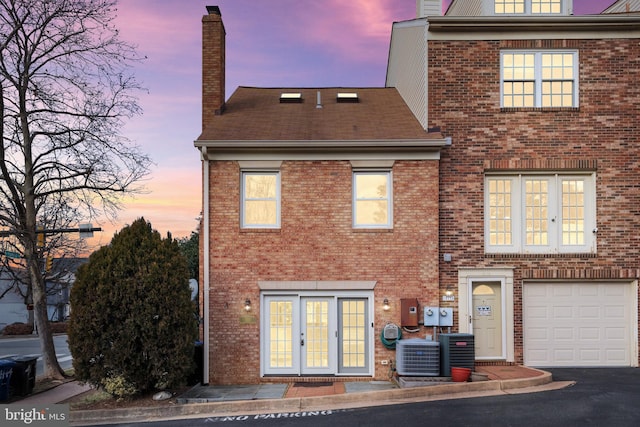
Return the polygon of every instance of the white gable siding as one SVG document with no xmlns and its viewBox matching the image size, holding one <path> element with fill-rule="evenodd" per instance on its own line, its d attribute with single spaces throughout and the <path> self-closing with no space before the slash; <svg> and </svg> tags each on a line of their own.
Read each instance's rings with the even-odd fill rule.
<svg viewBox="0 0 640 427">
<path fill-rule="evenodd" d="M 617 2 L 610 6 L 602 12 L 603 14 L 607 13 L 617 13 L 640 12 L 640 0 L 618 0 Z"/>
<path fill-rule="evenodd" d="M 418 20 L 401 23 L 397 23 L 393 25 L 386 81 L 386 86 L 396 88 L 419 122 L 426 130 L 428 125 L 427 114 L 427 90 L 426 77 L 427 73 L 426 36 L 427 24 L 425 20 Z"/>
<path fill-rule="evenodd" d="M 454 0 L 450 5 L 447 11 L 446 10 L 446 15 L 455 16 L 483 16 L 483 0 Z"/>
</svg>

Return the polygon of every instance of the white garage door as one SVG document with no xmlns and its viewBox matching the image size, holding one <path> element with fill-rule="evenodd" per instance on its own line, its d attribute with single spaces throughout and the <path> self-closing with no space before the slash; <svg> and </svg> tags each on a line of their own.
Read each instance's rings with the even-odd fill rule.
<svg viewBox="0 0 640 427">
<path fill-rule="evenodd" d="M 637 339 L 635 338 L 636 302 L 634 287 L 628 283 L 529 283 L 523 285 L 523 329 L 524 363 L 529 366 L 549 367 L 556 366 L 632 366 L 637 347 Z"/>
</svg>

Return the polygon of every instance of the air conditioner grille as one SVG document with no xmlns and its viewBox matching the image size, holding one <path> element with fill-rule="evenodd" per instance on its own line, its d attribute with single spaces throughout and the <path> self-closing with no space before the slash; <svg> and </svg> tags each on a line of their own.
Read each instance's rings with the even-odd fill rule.
<svg viewBox="0 0 640 427">
<path fill-rule="evenodd" d="M 474 337 L 472 334 L 458 333 L 453 333 L 449 334 L 440 334 L 439 339 L 441 347 L 441 376 L 451 376 L 451 367 L 459 367 L 468 368 L 473 370 L 475 365 L 475 352 Z"/>
<path fill-rule="evenodd" d="M 399 375 L 418 376 L 439 376 L 440 370 L 440 352 L 439 343 L 422 339 L 408 339 L 396 341 L 396 369 Z"/>
</svg>

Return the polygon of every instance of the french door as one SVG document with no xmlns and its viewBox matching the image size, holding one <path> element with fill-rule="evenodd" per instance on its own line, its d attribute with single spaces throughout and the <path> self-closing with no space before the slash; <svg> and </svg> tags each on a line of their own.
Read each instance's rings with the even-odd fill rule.
<svg viewBox="0 0 640 427">
<path fill-rule="evenodd" d="M 347 297 L 316 295 L 264 296 L 262 331 L 263 350 L 262 355 L 263 372 L 267 375 L 325 375 L 348 374 L 354 375 L 370 373 L 371 339 L 369 320 L 369 297 Z"/>
</svg>

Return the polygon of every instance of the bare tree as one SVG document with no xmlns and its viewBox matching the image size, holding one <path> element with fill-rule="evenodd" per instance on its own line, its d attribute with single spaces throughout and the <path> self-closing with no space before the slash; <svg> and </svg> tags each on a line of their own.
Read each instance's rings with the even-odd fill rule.
<svg viewBox="0 0 640 427">
<path fill-rule="evenodd" d="M 124 121 L 141 112 L 136 95 L 142 89 L 133 75 L 133 66 L 142 59 L 133 46 L 120 39 L 114 24 L 117 0 L 0 0 L 0 107 L 2 142 L 0 149 L 0 227 L 20 253 L 28 275 L 35 313 L 35 322 L 40 337 L 46 377 L 58 378 L 64 375 L 57 361 L 47 315 L 43 266 L 45 254 L 60 248 L 65 238 L 55 231 L 70 223 L 104 214 L 113 218 L 118 209 L 121 195 L 141 190 L 137 186 L 149 173 L 150 159 L 120 133 Z"/>
</svg>

